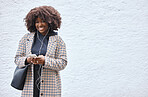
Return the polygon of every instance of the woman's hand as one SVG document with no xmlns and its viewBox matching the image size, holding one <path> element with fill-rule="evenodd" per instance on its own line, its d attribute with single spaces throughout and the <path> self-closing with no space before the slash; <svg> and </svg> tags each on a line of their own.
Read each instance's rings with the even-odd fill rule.
<svg viewBox="0 0 148 97">
<path fill-rule="evenodd" d="M 33 63 L 31 62 L 33 58 L 29 57 L 27 57 L 27 63 L 30 63 L 28 64 Z"/>
<path fill-rule="evenodd" d="M 42 66 L 45 62 L 45 57 L 43 55 L 39 55 L 38 57 L 32 59 L 31 62 L 34 64 L 42 64 Z"/>
</svg>

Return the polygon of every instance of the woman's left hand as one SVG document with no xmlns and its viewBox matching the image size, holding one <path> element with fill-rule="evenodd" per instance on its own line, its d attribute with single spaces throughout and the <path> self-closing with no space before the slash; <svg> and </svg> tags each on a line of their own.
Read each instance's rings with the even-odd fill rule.
<svg viewBox="0 0 148 97">
<path fill-rule="evenodd" d="M 34 64 L 42 64 L 42 66 L 45 62 L 45 57 L 42 55 L 37 56 L 39 57 L 33 58 L 31 62 Z"/>
</svg>

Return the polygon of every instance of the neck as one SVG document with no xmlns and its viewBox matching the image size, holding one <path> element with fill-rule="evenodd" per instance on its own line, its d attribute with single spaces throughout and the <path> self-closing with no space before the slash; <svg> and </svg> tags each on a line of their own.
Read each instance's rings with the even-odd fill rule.
<svg viewBox="0 0 148 97">
<path fill-rule="evenodd" d="M 44 37 L 48 32 L 44 33 L 41 33 Z"/>
</svg>

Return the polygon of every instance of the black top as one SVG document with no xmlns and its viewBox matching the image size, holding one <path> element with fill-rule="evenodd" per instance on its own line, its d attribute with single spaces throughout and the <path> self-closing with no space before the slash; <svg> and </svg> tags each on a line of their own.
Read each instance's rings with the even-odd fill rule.
<svg viewBox="0 0 148 97">
<path fill-rule="evenodd" d="M 49 34 L 45 37 L 45 39 L 43 40 L 44 36 L 41 33 L 38 32 L 38 35 L 39 37 L 37 37 L 37 33 L 36 32 L 34 37 L 34 41 L 31 49 L 32 54 L 36 54 L 37 56 L 39 55 L 39 50 L 41 46 L 41 41 L 43 40 L 43 45 L 41 49 L 40 55 L 44 55 L 45 56 L 47 50 L 48 40 L 49 40 Z M 38 39 L 38 38 L 40 38 Z M 39 40 L 40 39 L 40 40 Z"/>
</svg>

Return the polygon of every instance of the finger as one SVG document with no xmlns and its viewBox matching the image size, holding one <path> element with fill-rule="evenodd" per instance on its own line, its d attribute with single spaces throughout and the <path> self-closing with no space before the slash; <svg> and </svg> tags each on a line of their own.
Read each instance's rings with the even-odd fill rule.
<svg viewBox="0 0 148 97">
<path fill-rule="evenodd" d="M 35 61 L 34 62 L 38 63 L 36 62 L 39 61 L 39 59 L 37 58 L 33 60 Z"/>
<path fill-rule="evenodd" d="M 36 60 L 34 59 L 36 58 L 32 58 L 32 61 Z"/>
<path fill-rule="evenodd" d="M 38 56 L 38 58 L 43 58 L 45 56 Z"/>
<path fill-rule="evenodd" d="M 37 64 L 37 60 L 39 63 L 40 59 L 36 59 L 35 61 Z"/>
<path fill-rule="evenodd" d="M 37 63 L 36 59 L 34 59 L 32 60 L 33 64 L 37 64 Z"/>
<path fill-rule="evenodd" d="M 44 55 L 40 55 L 37 57 L 42 57 Z"/>
<path fill-rule="evenodd" d="M 37 65 L 35 64 L 40 64 L 36 62 L 34 63 L 33 64 Z"/>
<path fill-rule="evenodd" d="M 31 62 L 34 63 L 36 61 L 33 59 L 31 59 Z"/>
<path fill-rule="evenodd" d="M 39 64 L 41 64 L 43 62 L 39 60 L 35 60 L 37 61 L 34 63 Z"/>
<path fill-rule="evenodd" d="M 37 56 L 36 60 L 40 60 L 42 58 L 38 57 Z"/>
</svg>

